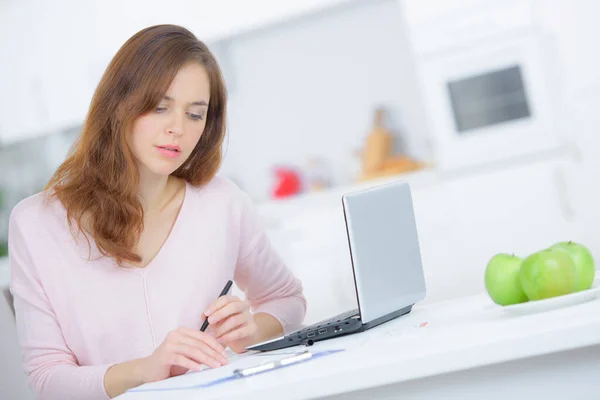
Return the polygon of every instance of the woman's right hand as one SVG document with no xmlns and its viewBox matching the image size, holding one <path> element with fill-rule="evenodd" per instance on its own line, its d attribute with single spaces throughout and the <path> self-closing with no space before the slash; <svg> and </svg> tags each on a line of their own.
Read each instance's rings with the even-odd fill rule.
<svg viewBox="0 0 600 400">
<path fill-rule="evenodd" d="M 143 359 L 141 367 L 141 372 L 144 382 L 153 382 L 175 376 L 181 375 L 190 370 L 199 370 L 203 364 L 208 366 L 214 368 L 227 364 L 224 347 L 213 337 L 206 333 L 197 330 L 181 327 L 170 332 L 158 348 L 149 356 Z"/>
</svg>

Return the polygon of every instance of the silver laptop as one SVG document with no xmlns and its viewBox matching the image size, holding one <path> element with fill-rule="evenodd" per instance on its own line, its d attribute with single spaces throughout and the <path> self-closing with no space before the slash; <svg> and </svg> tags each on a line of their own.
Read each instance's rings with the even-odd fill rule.
<svg viewBox="0 0 600 400">
<path fill-rule="evenodd" d="M 364 331 L 410 312 L 415 303 L 424 299 L 426 294 L 426 289 L 417 230 L 410 187 L 407 182 L 399 181 L 343 195 L 342 202 L 353 272 L 358 309 L 348 311 L 279 337 L 247 347 L 247 350 L 269 351 L 294 346 L 300 344 L 311 345 L 315 342 Z"/>
</svg>

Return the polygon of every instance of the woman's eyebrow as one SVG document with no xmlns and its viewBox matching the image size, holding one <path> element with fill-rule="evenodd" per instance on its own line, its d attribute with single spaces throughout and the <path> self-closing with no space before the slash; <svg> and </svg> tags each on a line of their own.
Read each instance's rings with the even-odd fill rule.
<svg viewBox="0 0 600 400">
<path fill-rule="evenodd" d="M 191 105 L 204 106 L 208 106 L 208 104 L 206 101 L 202 100 L 197 100 L 199 101 L 194 101 L 189 104 Z M 164 100 L 169 101 L 173 101 L 173 98 L 170 97 L 165 95 L 164 98 Z"/>
</svg>

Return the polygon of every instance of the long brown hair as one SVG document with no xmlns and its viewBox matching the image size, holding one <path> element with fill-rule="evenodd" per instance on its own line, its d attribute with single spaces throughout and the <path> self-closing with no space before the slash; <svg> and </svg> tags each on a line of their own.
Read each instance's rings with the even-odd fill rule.
<svg viewBox="0 0 600 400">
<path fill-rule="evenodd" d="M 143 209 L 137 197 L 138 171 L 134 157 L 126 141 L 126 135 L 137 118 L 153 110 L 162 99 L 179 69 L 188 62 L 198 62 L 207 70 L 210 84 L 210 99 L 205 129 L 197 145 L 185 163 L 172 174 L 194 185 L 200 185 L 212 179 L 220 167 L 222 156 L 222 145 L 225 134 L 226 91 L 218 64 L 206 45 L 200 41 L 187 29 L 174 25 L 155 25 L 139 31 L 120 48 L 108 66 L 94 94 L 80 135 L 73 145 L 68 156 L 55 172 L 46 187 L 52 195 L 60 200 L 67 212 L 68 223 L 72 228 L 74 221 L 89 243 L 88 233 L 92 238 L 101 254 L 115 259 L 120 266 L 125 261 L 138 262 L 142 259 L 134 250 L 143 229 Z"/>
</svg>

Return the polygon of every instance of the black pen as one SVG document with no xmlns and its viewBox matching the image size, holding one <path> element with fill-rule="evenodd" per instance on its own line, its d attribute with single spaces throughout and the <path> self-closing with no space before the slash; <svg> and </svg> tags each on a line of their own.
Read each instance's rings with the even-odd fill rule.
<svg viewBox="0 0 600 400">
<path fill-rule="evenodd" d="M 219 297 L 221 297 L 227 294 L 233 283 L 232 280 L 228 280 Z M 208 316 L 207 316 L 200 329 L 201 332 L 204 332 L 207 328 L 209 324 L 208 320 Z"/>
</svg>

